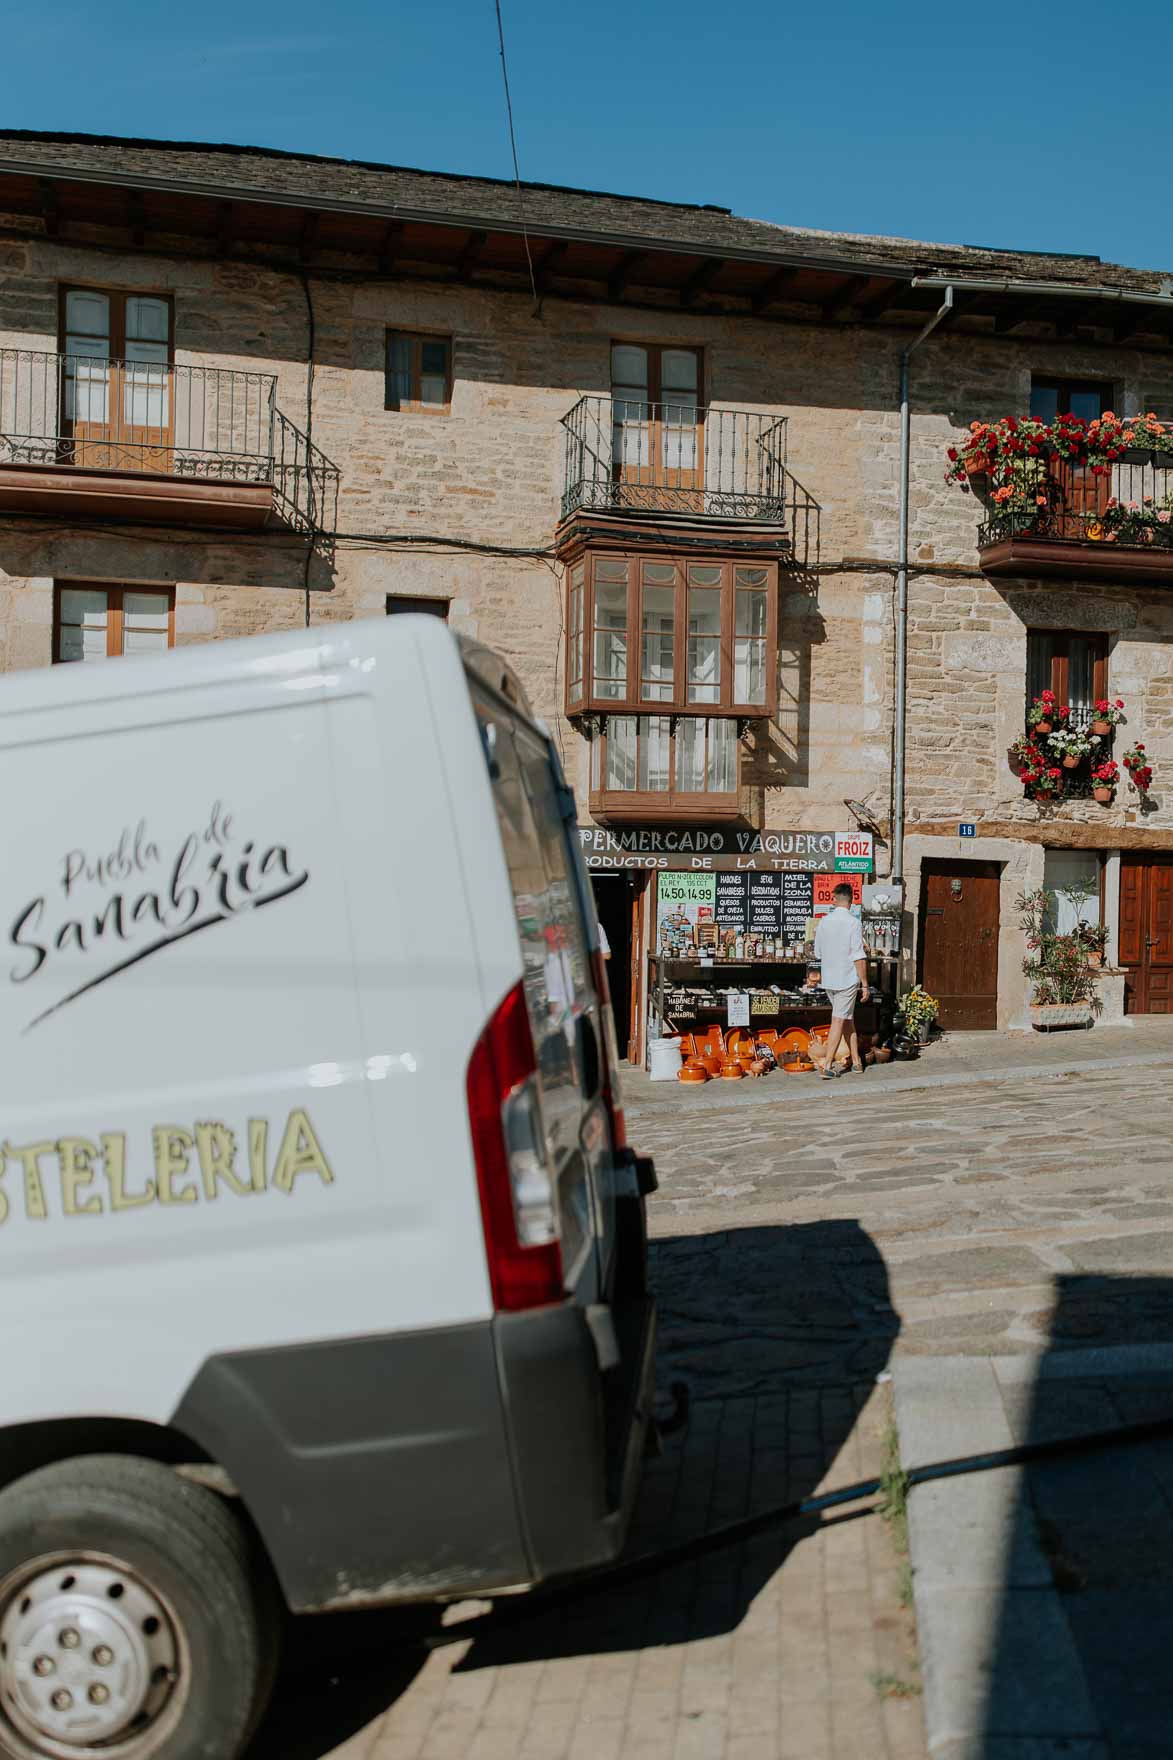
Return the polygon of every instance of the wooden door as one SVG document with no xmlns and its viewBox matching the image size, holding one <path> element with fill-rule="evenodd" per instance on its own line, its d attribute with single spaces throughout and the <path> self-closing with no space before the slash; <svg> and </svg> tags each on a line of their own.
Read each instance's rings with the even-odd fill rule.
<svg viewBox="0 0 1173 1760">
<path fill-rule="evenodd" d="M 1119 934 L 1119 959 L 1125 971 L 1125 1013 L 1173 1014 L 1173 858 L 1123 857 L 1121 867 Z"/>
<path fill-rule="evenodd" d="M 69 289 L 63 299 L 62 435 L 66 438 L 69 461 L 80 468 L 167 473 L 171 470 L 174 450 L 173 370 L 170 364 L 170 302 L 155 296 L 125 295 L 90 289 Z"/>
<path fill-rule="evenodd" d="M 996 863 L 926 861 L 922 881 L 921 910 L 921 983 L 940 1003 L 940 1024 L 947 1029 L 994 1029 L 997 1024 L 997 977 L 1000 869 Z"/>
<path fill-rule="evenodd" d="M 654 508 L 703 508 L 703 420 L 700 402 L 701 355 L 697 349 L 615 344 L 612 348 L 613 472 L 616 482 L 626 485 L 626 504 Z"/>
</svg>

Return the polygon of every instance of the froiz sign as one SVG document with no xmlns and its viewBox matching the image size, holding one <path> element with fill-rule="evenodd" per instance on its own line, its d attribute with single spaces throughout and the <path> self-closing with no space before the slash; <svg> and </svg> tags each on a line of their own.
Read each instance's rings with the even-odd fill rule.
<svg viewBox="0 0 1173 1760">
<path fill-rule="evenodd" d="M 205 824 L 176 840 L 156 840 L 145 821 L 123 830 L 112 849 L 100 854 L 74 847 L 63 855 L 55 885 L 23 905 L 12 922 L 8 940 L 17 953 L 7 975 L 16 986 L 56 970 L 58 953 L 70 955 L 70 977 L 77 972 L 76 955 L 93 961 L 94 971 L 27 1022 L 26 1032 L 84 994 L 142 961 L 209 927 L 229 921 L 243 911 L 273 904 L 305 887 L 310 874 L 292 860 L 286 847 L 243 837 L 235 830 L 233 816 L 217 800 Z"/>
</svg>

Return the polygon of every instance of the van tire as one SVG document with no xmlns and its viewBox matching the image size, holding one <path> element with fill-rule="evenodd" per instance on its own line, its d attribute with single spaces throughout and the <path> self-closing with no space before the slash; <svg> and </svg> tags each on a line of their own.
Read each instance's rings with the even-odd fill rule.
<svg viewBox="0 0 1173 1760">
<path fill-rule="evenodd" d="M 0 1491 L 0 1755 L 9 1760 L 107 1752 L 118 1760 L 236 1760 L 263 1713 L 274 1670 L 271 1583 L 254 1568 L 254 1543 L 244 1524 L 221 1497 L 152 1461 L 126 1456 L 92 1456 L 56 1462 Z M 27 1697 L 43 1690 L 26 1684 L 23 1700 L 15 1698 L 23 1658 L 27 1683 L 30 1656 L 53 1665 L 43 1652 L 58 1633 L 64 1697 L 110 1693 L 103 1680 L 119 1681 L 118 1716 L 131 1706 L 142 1723 L 101 1738 L 79 1731 L 64 1738 L 52 1725 L 53 1713 Z M 143 1680 L 154 1683 L 144 1700 L 134 1683 Z M 100 1659 L 112 1666 L 105 1678 L 93 1671 Z M 109 1621 L 109 1644 L 89 1645 L 102 1635 Z M 154 1605 L 160 1616 L 137 1617 Z"/>
</svg>

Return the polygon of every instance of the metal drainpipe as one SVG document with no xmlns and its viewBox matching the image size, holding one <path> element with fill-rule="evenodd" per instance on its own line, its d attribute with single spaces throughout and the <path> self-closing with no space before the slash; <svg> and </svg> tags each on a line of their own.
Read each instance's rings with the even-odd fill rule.
<svg viewBox="0 0 1173 1760">
<path fill-rule="evenodd" d="M 907 615 L 910 453 L 909 362 L 912 354 L 953 309 L 953 288 L 950 284 L 946 289 L 941 307 L 918 335 L 902 352 L 900 359 L 900 455 L 898 565 L 896 596 L 895 716 L 893 742 L 893 767 L 894 775 L 891 880 L 903 882 L 905 785 L 905 728 L 907 681 Z"/>
</svg>

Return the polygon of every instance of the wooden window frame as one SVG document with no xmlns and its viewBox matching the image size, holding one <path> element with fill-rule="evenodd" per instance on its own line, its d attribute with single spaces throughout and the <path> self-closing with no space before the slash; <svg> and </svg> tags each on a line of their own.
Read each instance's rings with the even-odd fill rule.
<svg viewBox="0 0 1173 1760">
<path fill-rule="evenodd" d="M 1036 387 L 1042 389 L 1054 389 L 1058 395 L 1057 415 L 1070 414 L 1070 400 L 1073 393 L 1097 392 L 1102 396 L 1101 411 L 1112 408 L 1115 389 L 1112 381 L 1061 375 L 1031 373 L 1030 389 L 1032 393 Z"/>
<path fill-rule="evenodd" d="M 710 718 L 773 719 L 778 705 L 779 571 L 777 562 L 750 556 L 735 558 L 714 554 L 677 555 L 627 549 L 586 551 L 565 569 L 565 702 L 567 714 L 601 713 L 675 714 Z M 689 567 L 721 569 L 720 697 L 717 703 L 697 703 L 688 701 L 687 659 Z M 646 565 L 671 564 L 675 570 L 673 696 L 669 699 L 644 699 L 639 696 L 642 670 L 642 614 L 645 583 Z M 626 611 L 627 671 L 623 697 L 605 697 L 595 693 L 595 567 L 601 561 L 626 564 Z M 735 696 L 737 570 L 764 570 L 767 607 L 764 703 L 740 703 Z M 580 693 L 571 699 L 571 643 L 574 639 L 572 593 L 578 564 L 583 566 L 582 592 L 583 664 Z"/>
<path fill-rule="evenodd" d="M 1052 654 L 1049 687 L 1060 703 L 1069 703 L 1070 657 L 1070 645 L 1073 640 L 1087 641 L 1096 645 L 1100 650 L 1093 661 L 1092 701 L 1108 696 L 1108 636 L 1105 632 L 1085 631 L 1073 629 L 1028 629 L 1027 702 L 1029 707 L 1029 677 L 1030 667 L 1029 644 L 1032 637 L 1045 638 L 1058 645 L 1060 641 L 1066 641 L 1069 652 Z"/>
<path fill-rule="evenodd" d="M 648 357 L 648 371 L 647 402 L 656 405 L 663 404 L 662 385 L 662 357 L 665 352 L 689 353 L 695 356 L 697 363 L 697 385 L 696 396 L 698 409 L 705 407 L 705 348 L 699 344 L 670 342 L 651 342 L 641 337 L 612 337 L 610 347 L 612 351 L 617 347 L 631 347 L 645 350 Z M 614 379 L 611 383 L 612 400 L 615 394 Z"/>
<path fill-rule="evenodd" d="M 729 718 L 672 712 L 654 704 L 645 704 L 634 710 L 625 707 L 601 717 L 591 742 L 589 808 L 592 818 L 602 824 L 645 823 L 686 820 L 691 823 L 726 823 L 740 818 L 741 749 L 740 734 L 736 732 L 736 779 L 732 791 L 688 791 L 676 788 L 677 740 L 680 723 L 687 720 L 705 722 L 706 736 L 713 722 Z M 668 785 L 666 790 L 610 789 L 606 788 L 608 722 L 616 716 L 667 720 L 669 724 Z M 638 746 L 639 732 L 637 727 L 636 761 L 638 774 Z"/>
<path fill-rule="evenodd" d="M 385 410 L 398 412 L 446 415 L 450 413 L 452 400 L 454 344 L 451 334 L 440 332 L 421 332 L 392 326 L 386 329 L 384 351 Z M 442 343 L 446 350 L 445 395 L 443 403 L 425 402 L 415 395 L 403 400 L 395 398 L 392 393 L 391 344 L 396 339 L 410 342 L 412 347 L 411 384 L 414 393 L 419 391 L 421 382 L 421 348 L 424 343 Z"/>
<path fill-rule="evenodd" d="M 63 663 L 60 649 L 62 629 L 61 598 L 64 591 L 80 590 L 104 593 L 107 599 L 107 658 L 122 658 L 124 633 L 123 620 L 123 602 L 125 594 L 142 593 L 168 597 L 167 650 L 173 649 L 175 644 L 175 588 L 148 583 L 121 583 L 116 585 L 103 581 L 71 579 L 54 581 L 52 645 L 52 660 L 54 664 Z"/>
<path fill-rule="evenodd" d="M 167 357 L 169 365 L 174 365 L 175 335 L 175 309 L 173 292 L 154 288 L 130 288 L 70 281 L 58 284 L 58 352 L 65 353 L 68 332 L 66 319 L 68 294 L 77 292 L 102 295 L 111 301 L 111 324 L 109 342 L 109 359 L 124 360 L 126 344 L 126 301 L 131 298 L 143 298 L 157 300 L 165 304 L 168 311 Z"/>
</svg>

